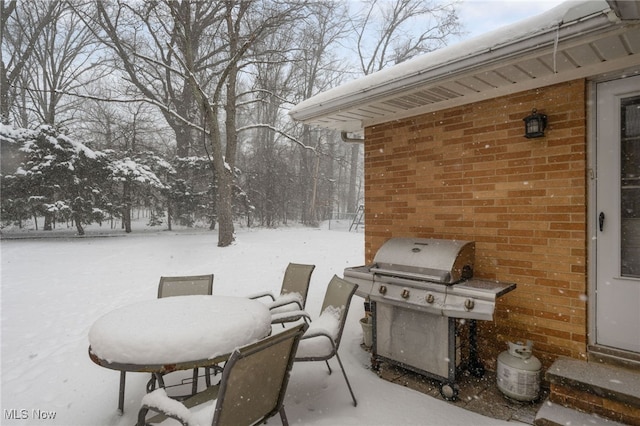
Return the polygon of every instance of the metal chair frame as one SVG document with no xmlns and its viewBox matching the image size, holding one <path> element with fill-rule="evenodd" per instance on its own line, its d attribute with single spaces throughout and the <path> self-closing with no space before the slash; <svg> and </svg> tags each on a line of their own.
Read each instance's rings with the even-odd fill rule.
<svg viewBox="0 0 640 426">
<path fill-rule="evenodd" d="M 150 398 L 145 397 L 138 415 L 138 426 L 160 422 L 169 417 L 176 419 L 183 425 L 189 425 L 189 408 L 215 400 L 215 407 L 211 424 L 215 426 L 266 423 L 267 419 L 279 414 L 283 425 L 288 425 L 284 404 L 284 400 L 291 370 L 298 344 L 308 325 L 304 323 L 234 351 L 227 362 L 219 385 L 212 386 L 188 399 L 180 403 L 168 397 L 162 388 L 153 392 L 159 393 Z M 150 410 L 161 414 L 146 420 Z M 158 398 L 163 402 L 157 405 Z M 173 409 L 167 410 L 167 405 Z"/>
<path fill-rule="evenodd" d="M 281 308 L 291 305 L 297 305 L 294 310 L 304 310 L 306 303 L 311 276 L 315 268 L 315 265 L 293 263 L 289 263 L 285 271 L 280 293 L 277 297 L 268 291 L 248 296 L 252 299 L 257 299 L 265 297 L 269 297 L 271 301 L 268 305 L 269 309 L 274 313 L 282 310 Z M 287 322 L 293 322 L 299 320 L 301 317 L 290 317 Z M 286 295 L 298 294 L 301 296 L 301 300 Z"/>
<path fill-rule="evenodd" d="M 302 357 L 296 356 L 295 362 L 318 361 L 325 361 L 330 375 L 332 371 L 328 361 L 335 356 L 338 361 L 355 407 L 357 405 L 357 401 L 347 376 L 342 362 L 339 356 L 338 351 L 347 317 L 351 300 L 358 286 L 334 275 L 327 288 L 320 312 L 324 312 L 327 307 L 342 308 L 339 320 L 338 332 L 336 336 L 332 336 L 321 330 L 310 330 L 303 336 L 302 341 L 315 338 L 325 338 L 329 340 L 332 349 L 330 353 L 325 355 L 311 356 Z M 301 310 L 288 313 L 289 317 L 303 317 L 306 323 L 312 319 L 307 312 Z M 288 318 L 283 314 L 272 320 L 272 323 L 287 322 Z"/>
</svg>

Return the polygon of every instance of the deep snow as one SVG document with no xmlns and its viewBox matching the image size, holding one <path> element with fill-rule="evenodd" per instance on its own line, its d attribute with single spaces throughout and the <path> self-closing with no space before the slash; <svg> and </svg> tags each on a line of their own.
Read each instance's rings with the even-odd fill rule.
<svg viewBox="0 0 640 426">
<path fill-rule="evenodd" d="M 218 248 L 216 232 L 194 230 L 143 232 L 107 237 L 91 237 L 92 230 L 84 237 L 1 240 L 1 339 L 2 425 L 133 425 L 144 393 L 148 374 L 128 373 L 124 416 L 116 413 L 119 373 L 95 365 L 88 357 L 88 333 L 93 323 L 104 314 L 134 302 L 155 299 L 160 275 L 191 275 L 215 273 L 213 294 L 243 296 L 264 290 L 279 291 L 284 270 L 289 262 L 315 263 L 306 308 L 317 319 L 326 287 L 333 274 L 341 276 L 345 267 L 364 263 L 363 233 L 347 232 L 348 224 L 332 222 L 331 228 L 241 229 L 237 231 L 237 241 L 232 247 Z M 310 362 L 294 364 L 285 404 L 290 424 L 295 425 L 500 425 L 514 424 L 482 416 L 379 378 L 369 368 L 369 354 L 361 348 L 362 334 L 358 319 L 364 315 L 362 299 L 355 296 L 351 306 L 340 352 L 359 404 L 354 407 L 336 361 L 330 361 L 335 373 L 328 375 L 324 363 Z M 48 420 L 34 418 L 40 413 L 56 415 Z M 268 424 L 280 424 L 279 418 L 273 418 Z"/>
<path fill-rule="evenodd" d="M 191 295 L 180 297 L 165 297 L 161 299 L 152 299 L 128 305 L 107 313 L 94 322 L 89 333 L 89 340 L 92 354 L 106 361 L 128 364 L 167 364 L 213 358 L 230 353 L 237 347 L 255 342 L 271 332 L 271 316 L 265 304 L 244 297 Z"/>
</svg>

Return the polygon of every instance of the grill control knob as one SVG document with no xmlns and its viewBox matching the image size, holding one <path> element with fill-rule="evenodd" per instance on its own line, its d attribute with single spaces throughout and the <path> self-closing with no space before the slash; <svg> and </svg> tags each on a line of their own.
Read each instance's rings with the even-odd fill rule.
<svg viewBox="0 0 640 426">
<path fill-rule="evenodd" d="M 473 309 L 475 305 L 475 303 L 473 299 L 466 299 L 464 303 L 464 306 L 467 311 L 469 311 Z"/>
<path fill-rule="evenodd" d="M 406 299 L 409 298 L 410 292 L 408 289 L 403 289 L 402 293 L 401 294 L 402 298 Z"/>
<path fill-rule="evenodd" d="M 430 304 L 434 303 L 435 299 L 435 296 L 433 294 L 429 293 L 428 293 L 425 298 L 426 302 Z"/>
<path fill-rule="evenodd" d="M 379 288 L 379 293 L 384 294 L 382 295 L 386 294 L 387 290 L 387 287 L 383 285 L 382 284 Z"/>
</svg>

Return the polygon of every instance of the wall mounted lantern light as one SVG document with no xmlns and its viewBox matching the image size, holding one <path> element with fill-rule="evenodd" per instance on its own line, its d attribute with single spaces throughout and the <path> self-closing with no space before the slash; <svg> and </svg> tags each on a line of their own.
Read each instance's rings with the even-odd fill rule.
<svg viewBox="0 0 640 426">
<path fill-rule="evenodd" d="M 538 114 L 536 109 L 534 108 L 531 115 L 527 116 L 523 120 L 525 123 L 525 138 L 536 138 L 544 136 L 544 131 L 546 127 L 547 123 L 547 116 L 543 114 Z"/>
</svg>

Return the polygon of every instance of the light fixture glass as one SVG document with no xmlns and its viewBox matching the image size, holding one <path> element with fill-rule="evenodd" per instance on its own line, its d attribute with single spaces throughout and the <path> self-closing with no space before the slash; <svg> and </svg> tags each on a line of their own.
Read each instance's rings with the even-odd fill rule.
<svg viewBox="0 0 640 426">
<path fill-rule="evenodd" d="M 544 131 L 546 127 L 547 123 L 547 116 L 543 114 L 538 114 L 536 109 L 534 108 L 531 115 L 527 116 L 523 120 L 525 123 L 525 138 L 536 138 L 544 136 Z"/>
</svg>

